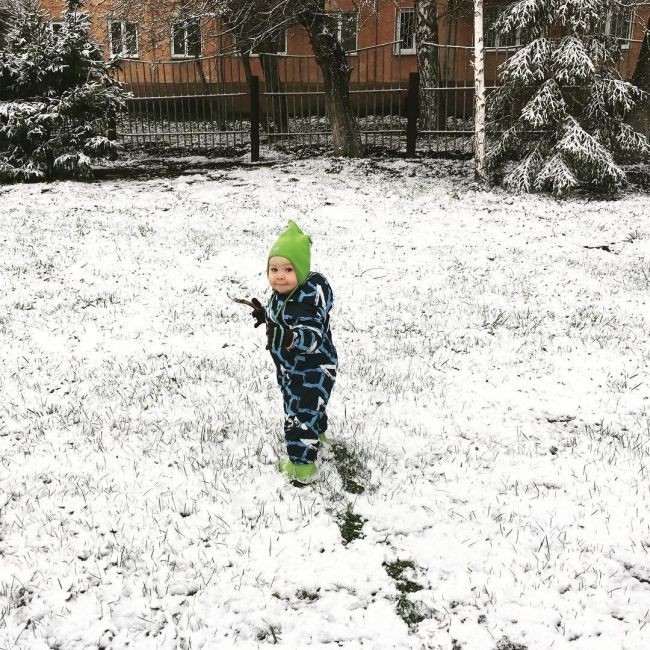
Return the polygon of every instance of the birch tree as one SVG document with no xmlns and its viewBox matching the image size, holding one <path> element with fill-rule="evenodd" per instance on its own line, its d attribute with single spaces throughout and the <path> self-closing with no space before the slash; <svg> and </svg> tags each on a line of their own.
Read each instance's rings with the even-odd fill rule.
<svg viewBox="0 0 650 650">
<path fill-rule="evenodd" d="M 484 55 L 483 22 L 484 18 L 483 9 L 483 0 L 475 0 L 474 17 L 474 41 L 475 45 L 474 60 L 475 96 L 475 112 L 474 121 L 475 125 L 474 140 L 475 174 L 477 180 L 482 183 L 486 182 L 485 163 L 485 113 L 486 109 L 485 100 Z"/>
</svg>

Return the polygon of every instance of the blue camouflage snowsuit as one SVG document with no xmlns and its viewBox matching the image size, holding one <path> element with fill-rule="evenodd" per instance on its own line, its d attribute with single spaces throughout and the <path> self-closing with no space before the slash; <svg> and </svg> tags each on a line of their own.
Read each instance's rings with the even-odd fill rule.
<svg viewBox="0 0 650 650">
<path fill-rule="evenodd" d="M 270 352 L 276 367 L 276 375 L 283 397 L 285 417 L 284 430 L 288 456 L 293 463 L 313 462 L 317 456 L 319 445 L 319 434 L 325 433 L 327 426 L 326 408 L 335 380 L 338 361 L 329 326 L 329 316 L 333 303 L 333 292 L 326 278 L 319 273 L 314 272 L 309 274 L 305 282 L 288 295 L 278 293 L 274 291 L 266 307 L 267 327 L 278 325 L 276 332 L 289 328 L 295 333 L 293 344 L 288 348 L 281 347 L 282 335 L 275 336 L 270 345 Z"/>
</svg>

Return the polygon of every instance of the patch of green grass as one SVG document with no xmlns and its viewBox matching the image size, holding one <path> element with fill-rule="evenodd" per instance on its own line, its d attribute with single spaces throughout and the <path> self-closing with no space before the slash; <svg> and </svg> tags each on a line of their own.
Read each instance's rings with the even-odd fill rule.
<svg viewBox="0 0 650 650">
<path fill-rule="evenodd" d="M 351 494 L 361 494 L 366 490 L 361 481 L 366 472 L 362 462 L 356 453 L 343 444 L 339 442 L 333 444 L 331 448 L 336 468 L 342 481 L 344 490 Z"/>
<path fill-rule="evenodd" d="M 402 594 L 398 599 L 396 609 L 398 614 L 410 628 L 414 628 L 421 622 L 432 617 L 432 611 L 422 602 L 410 600 L 406 595 Z"/>
<path fill-rule="evenodd" d="M 345 545 L 359 538 L 363 537 L 363 527 L 367 520 L 352 511 L 352 507 L 348 505 L 345 511 L 339 515 L 339 519 L 338 524 Z"/>
<path fill-rule="evenodd" d="M 410 570 L 415 571 L 417 567 L 411 560 L 397 560 L 396 561 L 382 563 L 387 573 L 397 584 L 398 590 L 403 593 L 412 593 L 423 590 L 423 586 L 405 577 L 404 573 Z"/>
<path fill-rule="evenodd" d="M 433 611 L 423 603 L 409 598 L 409 594 L 416 593 L 423 590 L 424 586 L 406 576 L 405 574 L 415 572 L 419 569 L 416 564 L 409 560 L 395 560 L 397 561 L 383 563 L 383 566 L 389 576 L 393 579 L 400 594 L 397 599 L 396 606 L 396 610 L 398 614 L 410 628 L 414 628 L 421 622 L 432 617 Z"/>
</svg>

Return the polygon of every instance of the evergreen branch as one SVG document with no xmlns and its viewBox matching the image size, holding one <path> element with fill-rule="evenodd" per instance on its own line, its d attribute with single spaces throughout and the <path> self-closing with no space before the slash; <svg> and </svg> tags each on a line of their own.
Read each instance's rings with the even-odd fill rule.
<svg viewBox="0 0 650 650">
<path fill-rule="evenodd" d="M 530 101 L 524 107 L 521 112 L 521 119 L 531 127 L 537 129 L 553 126 L 565 119 L 567 111 L 567 107 L 557 82 L 553 79 L 546 81 Z"/>
<path fill-rule="evenodd" d="M 553 53 L 551 57 L 551 68 L 554 78 L 561 84 L 582 84 L 592 78 L 595 72 L 595 67 L 582 41 L 576 37 L 570 36 L 562 39 L 559 46 Z"/>
<path fill-rule="evenodd" d="M 538 146 L 518 165 L 508 174 L 504 180 L 504 184 L 509 190 L 517 193 L 530 192 L 535 189 L 535 181 L 544 162 Z"/>
<path fill-rule="evenodd" d="M 563 196 L 580 186 L 580 183 L 575 175 L 566 163 L 560 153 L 556 152 L 550 157 L 542 167 L 537 176 L 534 183 L 535 190 L 550 190 L 555 196 Z"/>
</svg>

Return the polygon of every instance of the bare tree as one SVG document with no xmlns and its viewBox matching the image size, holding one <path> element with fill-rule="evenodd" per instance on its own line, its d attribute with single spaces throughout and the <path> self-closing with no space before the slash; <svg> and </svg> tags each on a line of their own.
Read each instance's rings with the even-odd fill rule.
<svg viewBox="0 0 650 650">
<path fill-rule="evenodd" d="M 161 55 L 160 50 L 161 43 L 168 43 L 170 36 L 170 25 L 174 20 L 190 17 L 182 3 L 169 0 L 98 0 L 93 7 L 93 12 L 99 23 L 105 25 L 114 20 L 126 20 L 135 22 L 139 24 L 138 37 L 139 51 L 154 59 L 159 59 Z"/>
<path fill-rule="evenodd" d="M 298 24 L 306 30 L 313 49 L 316 61 L 322 72 L 325 90 L 325 111 L 331 127 L 333 148 L 336 155 L 357 157 L 363 154 L 360 132 L 352 106 L 349 89 L 351 68 L 331 20 L 331 11 L 336 5 L 335 1 L 317 0 L 182 0 L 182 4 L 169 0 L 102 0 L 111 4 L 105 15 L 120 13 L 123 19 L 137 15 L 142 24 L 142 32 L 147 34 L 151 41 L 149 49 L 154 49 L 165 29 L 168 33 L 170 20 L 174 17 L 194 17 L 205 22 L 217 22 L 221 31 L 217 36 L 224 39 L 228 47 L 239 54 L 248 80 L 251 76 L 249 54 L 270 38 L 288 26 Z M 282 89 L 277 61 L 271 54 L 262 52 L 261 63 L 267 87 L 276 92 Z M 286 101 L 274 110 L 278 129 L 286 128 Z M 362 6 L 374 7 L 374 0 L 355 0 L 355 6 L 359 11 Z M 202 20 L 206 16 L 210 17 L 208 21 Z"/>
<path fill-rule="evenodd" d="M 352 106 L 349 89 L 349 81 L 351 70 L 342 46 L 332 29 L 325 12 L 325 0 L 312 0 L 308 2 L 298 0 L 298 4 L 303 4 L 302 9 L 297 15 L 297 21 L 308 32 L 317 63 L 321 69 L 324 80 L 326 113 L 330 123 L 333 147 L 335 155 L 350 157 L 360 157 L 364 153 L 359 129 Z"/>
<path fill-rule="evenodd" d="M 249 0 L 245 2 L 238 0 L 213 0 L 215 5 L 213 10 L 220 13 L 231 27 L 236 40 L 248 43 L 260 43 L 277 29 L 296 24 L 304 28 L 309 37 L 316 61 L 322 72 L 325 90 L 325 111 L 330 124 L 334 154 L 343 156 L 357 157 L 363 154 L 360 132 L 352 106 L 349 89 L 350 67 L 345 53 L 325 9 L 326 0 Z M 265 75 L 269 72 L 273 83 L 279 81 L 274 76 L 277 72 L 263 60 Z M 362 0 L 356 4 L 363 4 L 366 0 Z"/>
<path fill-rule="evenodd" d="M 475 51 L 474 55 L 475 97 L 475 109 L 474 113 L 475 131 L 474 138 L 475 172 L 476 180 L 485 184 L 486 179 L 485 162 L 485 118 L 486 112 L 484 66 L 484 51 L 483 28 L 484 15 L 483 8 L 483 0 L 474 0 L 474 35 Z"/>
</svg>

